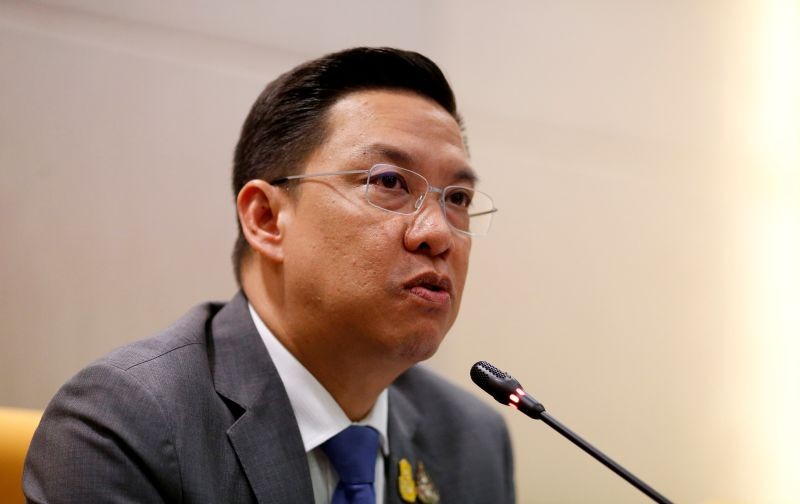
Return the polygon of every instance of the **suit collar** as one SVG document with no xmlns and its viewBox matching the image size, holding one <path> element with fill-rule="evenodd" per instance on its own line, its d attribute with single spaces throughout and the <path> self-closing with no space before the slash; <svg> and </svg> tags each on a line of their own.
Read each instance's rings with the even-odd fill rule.
<svg viewBox="0 0 800 504">
<path fill-rule="evenodd" d="M 308 369 L 304 367 L 274 335 L 262 320 L 251 305 L 247 307 L 255 326 L 265 345 L 275 367 L 282 379 L 300 430 L 306 452 L 313 450 L 335 435 L 351 425 L 351 421 L 333 397 Z M 379 396 L 370 413 L 359 424 L 369 425 L 379 432 L 382 452 L 388 453 L 388 390 L 384 390 Z"/>
<path fill-rule="evenodd" d="M 212 375 L 217 392 L 233 406 L 238 418 L 227 433 L 259 503 L 282 504 L 294 504 L 298 502 L 313 502 L 313 493 L 307 459 L 298 427 L 283 384 L 248 312 L 246 298 L 241 291 L 211 320 L 211 341 L 209 341 Z"/>
</svg>

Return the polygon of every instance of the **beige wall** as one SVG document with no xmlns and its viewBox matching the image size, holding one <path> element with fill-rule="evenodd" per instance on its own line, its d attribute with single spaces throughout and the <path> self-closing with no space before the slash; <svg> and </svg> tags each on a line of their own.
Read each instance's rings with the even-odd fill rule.
<svg viewBox="0 0 800 504">
<path fill-rule="evenodd" d="M 0 228 L 3 237 L 0 267 L 0 404 L 43 408 L 58 386 L 83 366 L 114 347 L 161 329 L 198 301 L 230 298 L 235 289 L 228 263 L 235 222 L 228 186 L 231 154 L 244 115 L 266 81 L 306 58 L 354 44 L 387 44 L 420 50 L 437 59 L 453 82 L 465 116 L 474 163 L 500 209 L 491 236 L 476 242 L 463 314 L 431 365 L 473 391 L 466 374 L 473 361 L 486 359 L 513 372 L 557 417 L 677 502 L 799 502 L 796 476 L 800 471 L 800 371 L 800 198 L 798 78 L 800 15 L 795 1 L 709 2 L 642 2 L 633 0 L 513 3 L 492 12 L 476 2 L 347 2 L 331 5 L 174 3 L 51 0 L 50 2 L 0 2 Z M 644 502 L 639 493 L 545 427 L 505 410 L 517 448 L 517 479 L 521 502 Z"/>
</svg>

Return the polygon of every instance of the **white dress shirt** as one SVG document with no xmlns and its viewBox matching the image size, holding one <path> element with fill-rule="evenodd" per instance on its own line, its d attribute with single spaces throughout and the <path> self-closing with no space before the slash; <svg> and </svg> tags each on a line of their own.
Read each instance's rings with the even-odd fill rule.
<svg viewBox="0 0 800 504">
<path fill-rule="evenodd" d="M 376 460 L 374 489 L 377 503 L 385 501 L 384 457 L 389 455 L 388 430 L 388 394 L 386 389 L 381 393 L 369 414 L 361 421 L 352 423 L 330 394 L 306 368 L 293 356 L 269 330 L 250 304 L 248 303 L 251 316 L 258 331 L 282 380 L 295 415 L 307 455 L 315 500 L 315 504 L 330 504 L 338 481 L 338 475 L 320 446 L 326 441 L 352 424 L 370 426 L 378 431 L 381 455 Z"/>
</svg>

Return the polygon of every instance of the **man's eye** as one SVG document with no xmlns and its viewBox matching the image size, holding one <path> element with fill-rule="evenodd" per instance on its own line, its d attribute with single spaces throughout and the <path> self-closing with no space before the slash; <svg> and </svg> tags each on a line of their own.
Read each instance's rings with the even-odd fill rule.
<svg viewBox="0 0 800 504">
<path fill-rule="evenodd" d="M 452 190 L 448 192 L 446 200 L 448 204 L 464 208 L 466 208 L 470 206 L 472 198 L 470 192 L 466 190 Z"/>
<path fill-rule="evenodd" d="M 405 179 L 400 175 L 396 173 L 385 173 L 383 174 L 379 174 L 372 177 L 371 183 L 377 185 L 382 188 L 389 189 L 401 189 L 407 191 L 408 189 Z"/>
</svg>

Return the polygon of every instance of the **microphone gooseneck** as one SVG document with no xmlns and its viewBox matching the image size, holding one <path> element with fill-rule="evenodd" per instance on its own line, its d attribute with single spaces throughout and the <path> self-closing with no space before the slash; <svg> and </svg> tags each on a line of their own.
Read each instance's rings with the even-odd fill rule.
<svg viewBox="0 0 800 504">
<path fill-rule="evenodd" d="M 470 377 L 475 384 L 502 404 L 515 408 L 532 418 L 541 420 L 621 477 L 659 504 L 673 504 L 668 499 L 565 426 L 545 411 L 544 406 L 527 393 L 522 386 L 514 377 L 485 361 L 479 361 L 473 365 L 470 371 Z"/>
</svg>

